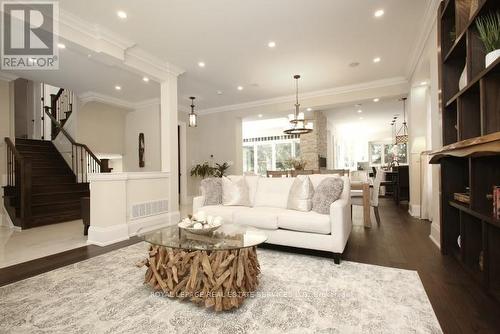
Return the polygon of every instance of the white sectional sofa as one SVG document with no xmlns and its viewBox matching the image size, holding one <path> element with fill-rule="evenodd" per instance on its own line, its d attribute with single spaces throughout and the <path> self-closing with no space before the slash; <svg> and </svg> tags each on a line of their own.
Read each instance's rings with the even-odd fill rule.
<svg viewBox="0 0 500 334">
<path fill-rule="evenodd" d="M 257 228 L 265 232 L 268 237 L 267 243 L 302 248 L 332 252 L 335 263 L 340 263 L 340 257 L 344 250 L 352 228 L 350 194 L 350 182 L 348 177 L 341 177 L 344 182 L 343 192 L 340 199 L 331 204 L 329 214 L 320 214 L 313 211 L 304 212 L 287 209 L 288 194 L 295 178 L 267 178 L 255 176 L 245 176 L 249 190 L 251 207 L 215 205 L 203 206 L 205 200 L 203 196 L 195 197 L 193 201 L 193 213 L 204 211 L 207 215 L 221 216 L 226 223 L 231 223 L 247 225 Z M 308 175 L 315 189 L 325 177 L 339 177 L 338 175 L 320 174 Z"/>
</svg>

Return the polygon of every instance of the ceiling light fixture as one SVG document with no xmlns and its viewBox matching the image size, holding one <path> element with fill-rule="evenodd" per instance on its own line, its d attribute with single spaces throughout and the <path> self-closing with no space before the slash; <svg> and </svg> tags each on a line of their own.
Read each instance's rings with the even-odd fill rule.
<svg viewBox="0 0 500 334">
<path fill-rule="evenodd" d="M 241 91 L 245 88 L 243 86 L 239 86 L 238 85 L 237 90 Z"/>
<path fill-rule="evenodd" d="M 205 63 L 201 61 L 199 63 L 198 61 L 198 65 L 200 68 L 204 68 L 205 67 Z"/>
<path fill-rule="evenodd" d="M 359 120 L 363 120 L 363 117 L 359 117 Z"/>
<path fill-rule="evenodd" d="M 261 118 L 264 116 L 262 114 L 258 114 L 258 117 Z"/>
<path fill-rule="evenodd" d="M 61 49 L 65 49 L 66 47 L 66 45 L 62 43 L 58 43 L 58 48 Z"/>
<path fill-rule="evenodd" d="M 224 93 L 220 90 L 218 90 L 216 91 L 217 95 L 221 95 Z"/>
<path fill-rule="evenodd" d="M 274 41 L 270 41 L 269 43 L 268 41 L 268 46 L 269 48 L 273 48 L 276 47 L 276 43 Z"/>
<path fill-rule="evenodd" d="M 422 86 L 424 86 L 428 84 L 426 83 L 428 82 L 424 81 L 419 84 Z"/>
<path fill-rule="evenodd" d="M 149 78 L 147 77 L 143 77 L 143 81 L 145 82 L 149 82 Z"/>
<path fill-rule="evenodd" d="M 384 10 L 380 9 L 376 11 L 375 10 L 374 16 L 377 17 L 382 17 L 384 14 L 385 13 Z"/>
<path fill-rule="evenodd" d="M 362 110 L 360 109 L 356 112 L 361 113 L 362 113 Z"/>
<path fill-rule="evenodd" d="M 304 112 L 300 112 L 300 106 L 298 98 L 298 80 L 300 79 L 300 75 L 295 75 L 293 77 L 296 81 L 296 98 L 295 109 L 294 114 L 289 114 L 288 116 L 291 127 L 283 131 L 286 134 L 297 134 L 299 135 L 309 133 L 313 131 L 313 123 L 308 121 L 304 116 Z"/>
<path fill-rule="evenodd" d="M 406 116 L 405 111 L 406 102 L 407 98 L 405 97 L 400 100 L 403 101 L 403 122 L 401 127 L 397 133 L 395 139 L 395 143 L 398 144 L 403 144 L 408 142 L 408 129 L 405 116 Z"/>
<path fill-rule="evenodd" d="M 121 11 L 121 10 L 117 12 L 117 16 L 121 19 L 126 19 L 127 17 L 127 13 L 123 11 Z"/>
<path fill-rule="evenodd" d="M 374 64 L 375 63 L 379 63 L 381 60 L 381 58 L 379 57 L 377 57 L 373 59 Z"/>
<path fill-rule="evenodd" d="M 311 107 L 309 107 L 305 110 L 309 112 L 313 110 Z"/>
<path fill-rule="evenodd" d="M 189 127 L 197 127 L 197 116 L 195 112 L 194 111 L 195 106 L 194 103 L 195 97 L 190 97 L 191 101 L 191 111 L 189 115 Z"/>
<path fill-rule="evenodd" d="M 375 98 L 374 100 L 373 98 L 373 102 L 378 102 L 381 100 L 379 98 Z"/>
<path fill-rule="evenodd" d="M 117 86 L 119 85 L 115 86 L 115 90 L 121 90 L 121 86 Z"/>
</svg>

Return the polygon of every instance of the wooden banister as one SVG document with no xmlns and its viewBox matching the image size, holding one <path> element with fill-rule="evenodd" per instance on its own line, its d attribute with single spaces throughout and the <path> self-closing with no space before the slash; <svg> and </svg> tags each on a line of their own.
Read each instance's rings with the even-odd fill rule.
<svg viewBox="0 0 500 334">
<path fill-rule="evenodd" d="M 32 187 L 32 163 L 31 158 L 25 157 L 19 152 L 10 138 L 6 137 L 5 141 L 7 148 L 7 186 L 15 189 L 16 199 L 18 201 L 20 212 L 20 216 L 23 226 L 28 223 L 31 217 Z"/>
<path fill-rule="evenodd" d="M 49 110 L 51 108 L 45 108 L 45 112 L 52 122 L 67 139 L 71 144 L 72 148 L 71 157 L 72 162 L 71 167 L 76 177 L 77 182 L 87 182 L 87 176 L 88 172 L 94 173 L 107 172 L 102 169 L 102 161 L 89 149 L 87 145 L 76 142 L 74 139 L 51 114 Z"/>
</svg>

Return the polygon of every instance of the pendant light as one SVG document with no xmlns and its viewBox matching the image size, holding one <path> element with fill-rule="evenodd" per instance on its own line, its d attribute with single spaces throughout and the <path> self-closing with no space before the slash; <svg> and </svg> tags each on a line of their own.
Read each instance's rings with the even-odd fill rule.
<svg viewBox="0 0 500 334">
<path fill-rule="evenodd" d="M 396 144 L 404 144 L 408 142 L 408 129 L 406 121 L 405 109 L 406 103 L 407 98 L 405 97 L 401 99 L 403 102 L 403 122 L 401 127 L 397 133 L 395 139 Z"/>
<path fill-rule="evenodd" d="M 298 98 L 298 79 L 300 79 L 300 75 L 294 75 L 293 79 L 294 78 L 296 82 L 296 98 L 295 109 L 294 114 L 288 115 L 289 122 L 291 127 L 283 131 L 286 134 L 299 134 L 297 135 L 309 133 L 313 131 L 313 123 L 306 119 L 303 112 L 300 112 L 300 106 Z"/>
<path fill-rule="evenodd" d="M 191 111 L 189 115 L 189 127 L 197 127 L 197 116 L 194 111 L 194 107 L 195 107 L 194 103 L 195 97 L 190 97 L 191 101 Z"/>
</svg>

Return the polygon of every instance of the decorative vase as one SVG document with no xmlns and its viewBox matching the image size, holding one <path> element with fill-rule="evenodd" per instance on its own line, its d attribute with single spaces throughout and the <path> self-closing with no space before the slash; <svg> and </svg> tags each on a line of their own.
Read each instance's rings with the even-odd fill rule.
<svg viewBox="0 0 500 334">
<path fill-rule="evenodd" d="M 466 65 L 460 77 L 459 82 L 459 90 L 461 90 L 466 86 L 467 86 L 468 81 L 467 74 L 467 65 Z"/>
<path fill-rule="evenodd" d="M 498 49 L 488 53 L 485 58 L 485 66 L 486 68 L 490 66 L 496 59 L 500 57 L 500 49 Z"/>
</svg>

